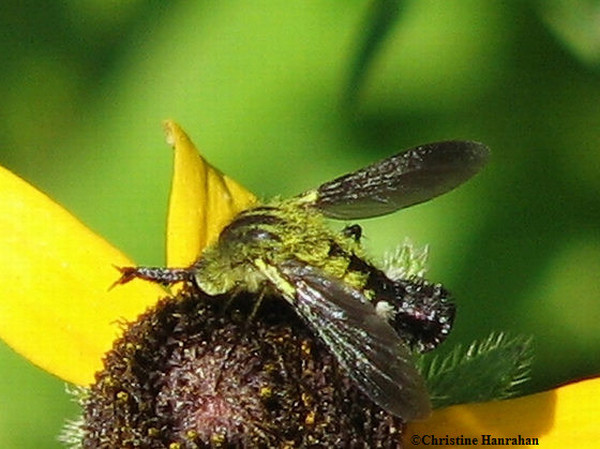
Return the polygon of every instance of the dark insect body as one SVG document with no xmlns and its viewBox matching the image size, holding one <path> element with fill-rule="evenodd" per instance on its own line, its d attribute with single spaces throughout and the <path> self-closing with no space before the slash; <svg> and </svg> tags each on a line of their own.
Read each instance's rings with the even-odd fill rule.
<svg viewBox="0 0 600 449">
<path fill-rule="evenodd" d="M 343 219 L 364 218 L 386 214 L 430 199 L 453 189 L 477 173 L 486 163 L 490 151 L 483 144 L 467 141 L 448 141 L 419 146 L 329 182 L 294 198 L 274 201 L 242 211 L 221 233 L 217 243 L 205 249 L 200 258 L 188 268 L 123 267 L 119 284 L 138 278 L 166 284 L 189 280 L 208 295 L 246 292 L 275 293 L 285 299 L 325 344 L 358 387 L 379 406 L 406 421 L 423 418 L 429 414 L 431 407 L 424 381 L 414 365 L 412 351 L 424 352 L 433 349 L 446 338 L 452 326 L 455 310 L 448 293 L 440 284 L 433 284 L 420 277 L 397 278 L 387 274 L 367 260 L 360 242 L 362 231 L 359 225 L 346 226 L 341 232 L 332 230 L 325 222 L 325 217 Z"/>
</svg>

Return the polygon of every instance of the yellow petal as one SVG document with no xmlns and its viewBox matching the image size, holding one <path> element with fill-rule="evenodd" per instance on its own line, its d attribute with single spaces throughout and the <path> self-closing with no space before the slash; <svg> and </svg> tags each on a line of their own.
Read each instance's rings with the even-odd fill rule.
<svg viewBox="0 0 600 449">
<path fill-rule="evenodd" d="M 216 241 L 221 230 L 231 221 L 233 217 L 256 202 L 256 197 L 240 185 L 214 168 L 203 159 L 185 132 L 173 121 L 165 121 L 167 140 L 174 148 L 175 152 L 174 171 L 169 208 L 167 230 L 167 265 L 174 267 L 185 267 L 194 263 L 205 247 Z"/>
<path fill-rule="evenodd" d="M 437 411 L 426 421 L 410 423 L 407 427 L 404 447 L 428 447 L 433 446 L 430 435 L 437 438 L 448 437 L 478 438 L 478 446 L 484 445 L 484 436 L 489 434 L 489 438 L 532 438 L 538 438 L 539 447 L 547 449 L 578 448 L 597 448 L 600 432 L 598 417 L 600 413 L 600 377 L 592 380 L 581 381 L 552 390 L 516 399 L 478 404 L 469 404 L 450 407 Z M 452 447 L 473 447 L 473 445 L 453 444 Z M 440 446 L 449 446 L 449 443 L 440 442 Z M 420 444 L 413 444 L 420 439 Z M 419 439 L 413 440 L 415 434 Z"/>
<path fill-rule="evenodd" d="M 15 175 L 0 167 L 0 280 L 2 284 L 2 297 L 0 301 L 0 337 L 17 351 L 42 368 L 72 383 L 86 385 L 92 383 L 94 373 L 101 368 L 102 356 L 112 345 L 113 340 L 120 334 L 122 320 L 132 320 L 165 293 L 159 287 L 150 283 L 137 282 L 107 290 L 120 275 L 113 265 L 120 266 L 133 264 L 124 255 L 95 234 L 56 203 Z"/>
</svg>

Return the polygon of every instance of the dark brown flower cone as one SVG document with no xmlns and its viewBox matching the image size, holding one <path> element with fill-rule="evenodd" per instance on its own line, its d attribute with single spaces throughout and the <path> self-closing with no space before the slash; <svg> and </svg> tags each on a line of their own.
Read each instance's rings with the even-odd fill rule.
<svg viewBox="0 0 600 449">
<path fill-rule="evenodd" d="M 172 449 L 207 448 L 400 448 L 403 425 L 401 420 L 384 412 L 359 391 L 338 366 L 334 358 L 281 298 L 265 298 L 255 314 L 250 318 L 256 298 L 250 295 L 235 297 L 210 297 L 188 288 L 177 297 L 164 299 L 129 326 L 105 358 L 105 369 L 98 374 L 84 405 L 84 448 L 165 448 Z"/>
</svg>

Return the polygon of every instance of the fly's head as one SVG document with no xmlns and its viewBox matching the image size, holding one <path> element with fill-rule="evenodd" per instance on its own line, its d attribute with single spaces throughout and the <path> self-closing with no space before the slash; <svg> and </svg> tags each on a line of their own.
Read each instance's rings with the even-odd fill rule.
<svg viewBox="0 0 600 449">
<path fill-rule="evenodd" d="M 325 222 L 323 215 L 317 210 L 306 206 L 296 198 L 285 200 L 275 200 L 267 204 L 243 211 L 222 231 L 216 244 L 206 249 L 200 258 L 193 266 L 195 282 L 204 292 L 211 294 L 223 294 L 233 290 L 254 292 L 266 290 L 272 293 L 278 293 L 257 266 L 259 260 L 271 266 L 277 266 L 286 261 L 294 259 L 323 270 L 327 274 L 335 278 L 343 279 L 359 289 L 364 283 L 364 276 L 348 270 L 350 260 L 348 254 L 363 254 L 360 242 L 360 227 L 356 226 L 347 228 L 340 232 L 332 230 Z M 342 251 L 333 251 L 332 248 L 342 248 Z"/>
</svg>

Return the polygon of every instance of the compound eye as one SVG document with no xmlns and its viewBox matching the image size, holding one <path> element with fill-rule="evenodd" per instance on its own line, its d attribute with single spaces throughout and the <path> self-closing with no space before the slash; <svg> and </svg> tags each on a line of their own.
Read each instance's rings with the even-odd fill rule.
<svg viewBox="0 0 600 449">
<path fill-rule="evenodd" d="M 259 241 L 271 241 L 280 242 L 281 240 L 280 236 L 276 234 L 265 229 L 259 228 L 252 228 L 248 229 L 245 229 L 239 234 L 238 239 L 241 243 L 250 244 Z"/>
</svg>

